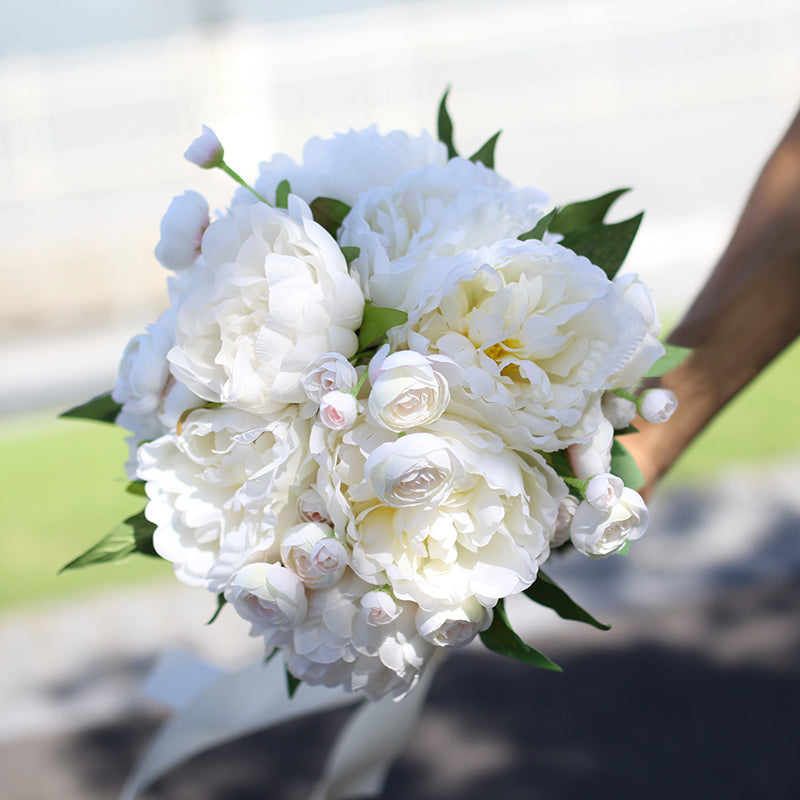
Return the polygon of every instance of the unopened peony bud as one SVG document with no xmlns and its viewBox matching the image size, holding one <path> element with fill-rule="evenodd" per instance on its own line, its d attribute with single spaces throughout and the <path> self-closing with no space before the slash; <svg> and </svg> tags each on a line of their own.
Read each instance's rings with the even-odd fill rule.
<svg viewBox="0 0 800 800">
<path fill-rule="evenodd" d="M 607 391 L 602 395 L 601 405 L 603 414 L 616 430 L 627 428 L 634 419 L 636 412 L 636 404 L 631 400 L 619 396 L 612 391 Z"/>
<path fill-rule="evenodd" d="M 602 473 L 592 477 L 587 483 L 585 492 L 586 500 L 594 509 L 601 511 L 607 511 L 619 502 L 624 488 L 623 481 L 618 477 L 609 473 Z"/>
<path fill-rule="evenodd" d="M 208 203 L 198 192 L 188 191 L 181 195 L 174 197 L 162 219 L 160 227 L 161 238 L 155 249 L 155 256 L 164 267 L 177 270 L 191 266 L 200 254 L 202 238 L 210 223 Z"/>
<path fill-rule="evenodd" d="M 219 167 L 223 164 L 224 151 L 220 141 L 214 132 L 208 126 L 202 125 L 203 133 L 192 142 L 184 154 L 185 158 L 192 163 L 202 168 L 207 169 Z"/>
<path fill-rule="evenodd" d="M 319 417 L 323 424 L 330 429 L 337 430 L 347 429 L 353 425 L 358 415 L 357 400 L 352 394 L 335 390 L 324 395 L 320 401 Z"/>
<path fill-rule="evenodd" d="M 641 396 L 639 400 L 639 412 L 643 419 L 651 423 L 661 423 L 665 422 L 670 418 L 677 408 L 678 403 L 676 395 L 672 391 L 667 389 L 658 388 L 645 391 Z"/>
<path fill-rule="evenodd" d="M 612 424 L 606 419 L 602 418 L 597 428 L 589 441 L 573 445 L 568 448 L 568 455 L 571 466 L 576 477 L 581 480 L 586 480 L 595 474 L 609 472 L 611 460 L 611 448 L 613 443 L 614 431 Z"/>
</svg>

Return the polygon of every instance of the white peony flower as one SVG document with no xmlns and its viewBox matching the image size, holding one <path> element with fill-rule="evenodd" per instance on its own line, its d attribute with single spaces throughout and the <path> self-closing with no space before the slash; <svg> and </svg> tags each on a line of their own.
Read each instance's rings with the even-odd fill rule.
<svg viewBox="0 0 800 800">
<path fill-rule="evenodd" d="M 308 207 L 296 197 L 289 197 L 289 213 L 260 203 L 235 209 L 230 216 L 213 222 L 203 238 L 203 252 L 207 267 L 197 274 L 195 285 L 180 299 L 177 312 L 176 344 L 169 354 L 173 372 L 201 397 L 258 413 L 276 414 L 285 404 L 303 402 L 306 398 L 301 379 L 304 370 L 322 354 L 337 352 L 350 357 L 357 349 L 356 329 L 360 326 L 364 300 L 334 239 L 312 219 Z"/>
<path fill-rule="evenodd" d="M 203 235 L 210 223 L 208 202 L 196 191 L 187 191 L 182 195 L 174 197 L 161 221 L 160 230 L 161 238 L 156 247 L 155 252 L 156 259 L 166 268 L 179 270 L 193 265 L 200 254 Z"/>
<path fill-rule="evenodd" d="M 333 530 L 328 526 L 320 523 L 308 522 L 289 529 L 283 537 L 280 549 L 282 563 L 296 574 L 307 588 L 312 589 L 328 588 L 336 583 L 343 575 L 348 562 L 347 552 L 341 542 L 332 537 Z"/>
<path fill-rule="evenodd" d="M 252 635 L 265 634 L 269 637 L 273 629 L 291 630 L 297 627 L 305 618 L 308 607 L 304 586 L 296 574 L 281 565 L 261 562 L 247 564 L 234 574 L 224 593 L 225 598 L 242 618 L 253 624 Z"/>
<path fill-rule="evenodd" d="M 572 520 L 570 532 L 572 543 L 579 552 L 594 558 L 604 557 L 620 550 L 628 541 L 640 538 L 645 532 L 649 519 L 649 512 L 640 495 L 635 491 L 625 487 L 618 502 L 606 510 L 598 510 L 585 501 L 579 505 Z"/>
<path fill-rule="evenodd" d="M 388 585 L 397 601 L 412 601 L 428 611 L 455 607 L 473 599 L 489 608 L 500 598 L 525 589 L 535 578 L 539 564 L 546 559 L 560 500 L 566 493 L 565 485 L 537 454 L 521 459 L 496 436 L 467 421 L 444 415 L 424 432 L 387 440 L 388 433 L 362 421 L 336 441 L 330 460 L 321 467 L 316 488 L 324 496 L 337 530 L 344 528 L 351 551 L 351 569 L 365 581 L 376 586 Z"/>
<path fill-rule="evenodd" d="M 325 426 L 333 430 L 342 430 L 351 427 L 356 421 L 358 414 L 358 401 L 351 393 L 334 390 L 327 393 L 320 399 L 319 418 Z"/>
<path fill-rule="evenodd" d="M 146 481 L 148 500 L 146 517 L 155 524 L 154 547 L 162 557 L 173 563 L 177 577 L 186 584 L 205 586 L 212 591 L 221 592 L 235 572 L 248 562 L 259 560 L 278 561 L 280 532 L 299 522 L 297 508 L 299 495 L 309 487 L 315 466 L 307 458 L 308 424 L 291 413 L 269 421 L 229 407 L 193 410 L 184 418 L 180 432 L 172 432 L 140 446 L 138 477 Z"/>
<path fill-rule="evenodd" d="M 619 477 L 609 473 L 601 473 L 593 476 L 587 482 L 585 490 L 585 499 L 593 509 L 605 512 L 620 502 L 624 486 L 623 482 Z"/>
<path fill-rule="evenodd" d="M 646 334 L 642 315 L 623 301 L 618 291 L 599 268 L 559 245 L 505 240 L 485 249 L 427 263 L 424 271 L 408 293 L 413 300 L 407 324 L 389 330 L 390 343 L 397 349 L 408 347 L 426 355 L 437 354 L 449 357 L 464 371 L 460 385 L 450 387 L 451 401 L 448 411 L 477 421 L 501 435 L 506 443 L 525 452 L 558 450 L 589 437 L 597 423 L 590 415 L 600 395 Z"/>
<path fill-rule="evenodd" d="M 289 181 L 293 193 L 310 203 L 318 197 L 331 197 L 352 206 L 365 191 L 373 187 L 390 186 L 407 172 L 430 164 L 444 165 L 447 160 L 446 147 L 425 132 L 415 138 L 402 131 L 394 131 L 382 136 L 374 125 L 364 130 L 339 133 L 328 139 L 314 137 L 305 144 L 302 165 L 297 165 L 288 156 L 280 154 L 261 164 L 259 177 L 255 183 L 255 190 L 268 199 L 274 196 L 277 185 L 284 179 Z M 252 193 L 240 189 L 235 199 L 236 203 L 250 203 L 253 199 Z"/>
<path fill-rule="evenodd" d="M 492 610 L 484 607 L 474 599 L 456 607 L 439 609 L 435 611 L 428 611 L 421 609 L 417 612 L 415 621 L 419 632 L 425 640 L 437 646 L 462 647 L 472 641 L 478 633 L 487 629 L 491 624 L 493 617 Z"/>
<path fill-rule="evenodd" d="M 423 426 L 435 421 L 445 410 L 450 398 L 449 387 L 443 374 L 436 369 L 436 361 L 413 351 L 403 350 L 381 358 L 379 365 L 374 370 L 370 364 L 372 385 L 368 401 L 368 409 L 374 423 L 396 432 L 405 431 L 414 427 Z"/>
<path fill-rule="evenodd" d="M 205 169 L 209 169 L 220 166 L 223 160 L 224 153 L 222 145 L 215 133 L 208 126 L 202 125 L 202 134 L 193 141 L 185 152 L 184 157 L 193 164 Z"/>
<path fill-rule="evenodd" d="M 339 236 L 342 245 L 359 247 L 360 255 L 351 265 L 359 274 L 367 297 L 378 305 L 407 310 L 406 293 L 411 282 L 431 258 L 454 255 L 468 249 L 489 245 L 500 239 L 513 238 L 531 229 L 543 214 L 548 202 L 546 195 L 536 189 L 516 189 L 497 173 L 481 164 L 455 157 L 442 166 L 432 165 L 406 173 L 390 188 L 375 188 L 363 193 L 344 221 Z"/>
<path fill-rule="evenodd" d="M 655 423 L 662 423 L 667 421 L 677 409 L 678 403 L 675 393 L 670 390 L 661 388 L 656 388 L 644 391 L 639 399 L 639 410 L 642 418 L 648 422 Z"/>
<path fill-rule="evenodd" d="M 281 645 L 288 669 L 300 679 L 312 685 L 341 686 L 347 691 L 360 692 L 374 700 L 389 693 L 398 699 L 413 688 L 435 649 L 417 633 L 414 622 L 415 606 L 410 603 L 398 603 L 389 620 L 379 624 L 364 619 L 361 599 L 370 593 L 370 587 L 349 571 L 336 585 L 327 589 L 309 592 L 309 607 L 305 620 L 290 634 L 282 638 Z"/>
</svg>

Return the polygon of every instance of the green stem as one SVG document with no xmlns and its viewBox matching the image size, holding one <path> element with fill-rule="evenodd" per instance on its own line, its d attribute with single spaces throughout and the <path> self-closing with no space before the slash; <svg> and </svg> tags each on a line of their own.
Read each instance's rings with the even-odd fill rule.
<svg viewBox="0 0 800 800">
<path fill-rule="evenodd" d="M 257 198 L 262 202 L 270 206 L 272 205 L 260 194 L 255 189 L 245 182 L 243 178 L 226 164 L 223 160 L 219 165 L 219 168 L 229 175 L 232 179 L 248 190 Z"/>
</svg>

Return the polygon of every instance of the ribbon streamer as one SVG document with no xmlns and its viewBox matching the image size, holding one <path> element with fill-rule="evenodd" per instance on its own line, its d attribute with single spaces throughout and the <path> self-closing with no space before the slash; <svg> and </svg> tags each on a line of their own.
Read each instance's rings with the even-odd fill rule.
<svg viewBox="0 0 800 800">
<path fill-rule="evenodd" d="M 175 766 L 201 752 L 257 731 L 300 717 L 330 710 L 360 701 L 360 697 L 342 690 L 301 684 L 293 698 L 288 697 L 283 659 L 273 658 L 267 665 L 262 662 L 213 680 L 209 669 L 206 674 L 211 683 L 190 698 L 183 698 L 184 704 L 162 728 L 122 788 L 119 800 L 134 800 L 145 789 Z M 432 659 L 415 689 L 399 702 L 387 697 L 377 702 L 366 702 L 351 718 L 334 745 L 322 778 L 313 791 L 312 800 L 334 800 L 338 798 L 375 796 L 379 794 L 391 765 L 404 749 L 419 718 L 432 678 L 440 659 Z M 187 660 L 173 659 L 174 670 L 167 664 L 157 668 L 158 678 L 147 681 L 153 694 L 169 694 L 169 690 L 159 691 L 158 684 L 176 684 L 176 669 L 186 674 Z"/>
</svg>

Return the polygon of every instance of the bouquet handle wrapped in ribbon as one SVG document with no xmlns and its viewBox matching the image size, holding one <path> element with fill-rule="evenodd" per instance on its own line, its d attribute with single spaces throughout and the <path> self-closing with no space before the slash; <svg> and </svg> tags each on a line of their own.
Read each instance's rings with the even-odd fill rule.
<svg viewBox="0 0 800 800">
<path fill-rule="evenodd" d="M 250 625 L 250 634 L 263 638 L 270 666 L 246 671 L 202 692 L 166 729 L 137 779 L 150 780 L 187 752 L 278 719 L 356 697 L 405 700 L 391 712 L 411 726 L 435 661 L 478 637 L 496 652 L 553 670 L 559 667 L 514 632 L 504 610 L 505 599 L 521 593 L 565 617 L 604 628 L 541 570 L 552 551 L 572 549 L 595 559 L 624 551 L 647 527 L 648 511 L 639 493 L 641 474 L 616 437 L 630 431 L 636 412 L 649 421 L 665 421 L 675 408 L 675 397 L 663 389 L 641 389 L 642 380 L 675 366 L 686 352 L 659 342 L 660 326 L 651 294 L 634 274 L 618 275 L 643 215 L 608 224 L 606 215 L 625 189 L 554 209 L 539 189 L 516 188 L 494 170 L 495 134 L 470 159 L 458 156 L 444 94 L 439 110 L 439 138 L 365 130 L 307 142 L 302 165 L 280 155 L 263 164 L 252 187 L 227 165 L 219 139 L 207 127 L 185 154 L 198 167 L 223 169 L 241 186 L 212 222 L 207 201 L 193 190 L 173 199 L 163 219 L 156 257 L 169 270 L 170 307 L 125 349 L 115 390 L 65 414 L 119 424 L 130 432 L 129 491 L 147 498 L 145 507 L 67 567 L 113 560 L 137 551 L 170 561 L 179 580 L 212 592 Z M 332 765 L 329 783 L 378 786 L 383 768 L 348 782 L 341 775 L 355 773 L 345 740 Z M 379 741 L 369 720 L 386 712 L 365 710 L 350 735 Z M 238 687 L 251 685 L 241 717 L 214 715 L 214 708 L 236 707 Z M 273 686 L 285 663 L 290 691 Z"/>
</svg>

